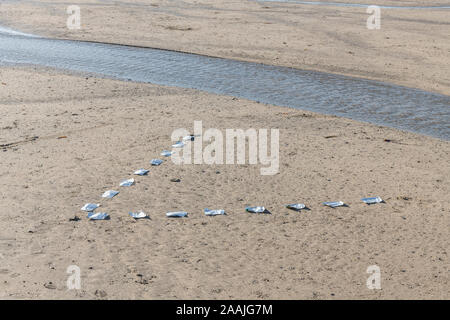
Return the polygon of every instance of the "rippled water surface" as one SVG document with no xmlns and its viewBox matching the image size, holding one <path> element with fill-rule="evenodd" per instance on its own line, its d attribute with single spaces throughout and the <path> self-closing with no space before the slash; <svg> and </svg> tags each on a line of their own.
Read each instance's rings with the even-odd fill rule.
<svg viewBox="0 0 450 320">
<path fill-rule="evenodd" d="M 12 33 L 9 29 L 0 29 L 0 64 L 30 64 L 69 70 L 94 73 L 112 78 L 197 89 L 209 92 L 240 97 L 272 104 L 336 115 L 411 131 L 450 140 L 450 97 L 418 90 L 372 81 L 331 74 L 224 59 L 153 49 L 73 41 L 54 40 Z"/>
<path fill-rule="evenodd" d="M 315 1 L 311 1 L 289 0 L 254 0 L 260 2 L 273 2 L 290 3 L 310 5 L 334 6 L 345 7 L 367 7 L 373 4 L 355 3 L 335 2 Z M 383 9 L 450 9 L 450 5 L 448 6 L 433 5 L 427 6 L 398 6 L 376 5 Z"/>
</svg>

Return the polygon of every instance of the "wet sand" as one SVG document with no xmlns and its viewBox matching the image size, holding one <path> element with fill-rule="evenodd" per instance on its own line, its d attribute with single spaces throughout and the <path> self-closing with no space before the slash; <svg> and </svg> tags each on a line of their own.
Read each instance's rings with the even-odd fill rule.
<svg viewBox="0 0 450 320">
<path fill-rule="evenodd" d="M 102 79 L 32 68 L 4 68 L 0 69 L 0 188 L 0 297 L 7 299 L 117 298 L 122 299 L 339 299 L 343 298 L 380 299 L 449 299 L 448 247 L 450 175 L 449 164 L 450 144 L 437 139 L 345 119 L 190 90 Z M 149 167 L 149 161 L 171 146 L 170 135 L 175 128 L 192 129 L 194 120 L 202 120 L 204 128 L 280 129 L 280 172 L 273 176 L 261 176 L 258 165 L 175 165 L 169 160 L 159 167 Z M 88 221 L 80 208 L 87 202 L 100 203 L 112 218 L 108 221 Z M 81 268 L 81 290 L 66 290 L 67 269 L 72 264 Z M 377 264 L 381 270 L 381 290 L 368 290 L 366 268 Z M 136 185 L 127 189 L 117 187 L 119 183 L 141 167 L 151 169 L 148 177 L 136 177 Z M 246 205 L 265 205 L 271 215 L 256 215 L 244 212 Z M 381 196 L 387 203 L 368 206 L 358 200 L 366 196 Z M 312 210 L 299 212 L 290 211 L 283 206 L 294 202 L 304 202 Z M 165 212 L 185 209 L 191 214 L 185 219 L 167 219 Z M 204 217 L 203 208 L 226 209 L 228 216 Z M 150 215 L 150 220 L 134 221 L 127 213 L 142 209 Z M 329 200 L 343 200 L 349 207 L 330 209 L 320 203 Z M 121 193 L 108 202 L 100 197 L 105 190 L 118 188 Z M 71 221 L 76 216 L 82 220 Z"/>
<path fill-rule="evenodd" d="M 316 6 L 282 3 L 260 3 L 253 1 L 229 1 L 222 3 L 215 1 L 148 1 L 144 0 L 116 1 L 85 0 L 76 2 L 81 8 L 81 30 L 68 30 L 66 26 L 68 4 L 64 1 L 45 1 L 26 0 L 20 2 L 8 0 L 0 6 L 0 23 L 24 31 L 60 38 L 67 38 L 145 46 L 175 50 L 249 61 L 336 73 L 384 81 L 446 94 L 450 94 L 450 53 L 448 10 L 381 9 L 381 30 L 367 30 L 366 23 L 368 16 L 365 8 L 350 8 L 327 6 Z M 374 5 L 444 5 L 444 1 L 369 1 Z"/>
</svg>

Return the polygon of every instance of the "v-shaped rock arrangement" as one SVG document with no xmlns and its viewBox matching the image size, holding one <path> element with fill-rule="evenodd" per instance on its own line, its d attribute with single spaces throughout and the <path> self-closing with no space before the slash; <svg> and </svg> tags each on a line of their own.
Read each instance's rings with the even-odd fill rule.
<svg viewBox="0 0 450 320">
<path fill-rule="evenodd" d="M 103 212 L 94 212 L 102 205 L 91 203 L 87 203 L 80 209 L 87 212 L 87 217 L 91 220 L 106 220 L 110 219 L 109 213 Z M 254 206 L 252 207 L 246 207 L 244 211 L 252 213 L 260 213 L 271 214 L 264 206 Z M 205 208 L 203 213 L 207 216 L 227 215 L 226 214 L 225 210 L 221 209 L 212 210 Z M 286 205 L 286 208 L 296 211 L 300 211 L 306 209 L 308 209 L 305 204 L 299 203 L 295 203 Z M 379 197 L 371 197 L 367 198 L 362 198 L 361 200 L 368 205 L 385 202 Z M 183 211 L 178 212 L 167 212 L 165 216 L 172 218 L 179 218 L 188 217 L 188 213 Z M 186 145 L 184 141 L 194 140 L 194 136 L 190 135 L 183 138 L 183 140 L 179 141 L 172 145 L 173 148 L 182 148 Z M 343 201 L 331 201 L 329 202 L 323 202 L 323 205 L 333 208 L 344 206 L 347 206 Z M 130 217 L 136 219 L 150 218 L 145 212 L 141 211 L 139 212 L 129 212 Z M 102 197 L 110 199 L 118 195 L 120 191 L 109 190 L 103 193 Z M 131 178 L 122 181 L 119 185 L 121 187 L 132 187 L 135 183 L 135 179 Z M 141 176 L 147 176 L 150 171 L 145 169 L 139 169 L 134 171 L 134 175 Z M 149 162 L 153 166 L 160 166 L 163 162 L 163 160 L 157 159 L 153 159 Z M 169 157 L 173 154 L 173 151 L 163 150 L 160 156 Z"/>
</svg>

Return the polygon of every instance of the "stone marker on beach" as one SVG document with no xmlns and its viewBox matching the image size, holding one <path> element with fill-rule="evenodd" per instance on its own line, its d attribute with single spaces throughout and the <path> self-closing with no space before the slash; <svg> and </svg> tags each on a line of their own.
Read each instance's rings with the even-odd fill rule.
<svg viewBox="0 0 450 320">
<path fill-rule="evenodd" d="M 89 212 L 87 216 L 90 220 L 107 220 L 109 219 L 109 215 L 107 213 L 97 212 L 99 213 Z"/>
<path fill-rule="evenodd" d="M 341 206 L 344 206 L 344 202 L 340 201 L 336 201 L 334 202 L 326 202 L 322 203 L 326 206 L 330 206 L 329 207 L 333 208 Z"/>
<path fill-rule="evenodd" d="M 157 159 L 152 159 L 150 162 L 152 166 L 158 166 L 162 164 L 163 162 L 163 160 Z"/>
<path fill-rule="evenodd" d="M 163 156 L 168 157 L 172 155 L 173 153 L 172 151 L 164 150 L 161 152 L 161 156 Z"/>
<path fill-rule="evenodd" d="M 185 141 L 193 141 L 195 140 L 195 136 L 192 134 L 184 137 L 183 138 L 182 140 Z"/>
<path fill-rule="evenodd" d="M 129 212 L 129 215 L 133 218 L 137 220 L 138 219 L 149 218 L 149 216 L 145 213 L 142 211 L 138 212 Z"/>
<path fill-rule="evenodd" d="M 371 204 L 380 203 L 384 201 L 379 197 L 370 197 L 368 198 L 362 198 L 361 200 L 365 203 L 369 205 Z"/>
<path fill-rule="evenodd" d="M 170 212 L 166 213 L 167 218 L 168 217 L 175 218 L 187 217 L 188 215 L 188 213 L 186 212 Z"/>
<path fill-rule="evenodd" d="M 223 215 L 227 214 L 225 212 L 225 210 L 221 209 L 215 210 L 211 210 L 207 208 L 205 208 L 204 211 L 205 215 L 210 216 Z"/>
<path fill-rule="evenodd" d="M 132 177 L 131 179 L 128 179 L 121 182 L 120 185 L 122 187 L 128 187 L 134 185 L 135 181 Z"/>
<path fill-rule="evenodd" d="M 105 192 L 104 192 L 102 196 L 104 198 L 108 198 L 110 199 L 114 197 L 118 194 L 119 194 L 119 192 L 114 190 L 109 190 Z"/>
<path fill-rule="evenodd" d="M 266 208 L 263 206 L 257 206 L 255 207 L 247 207 L 244 209 L 248 212 L 255 213 L 264 213 L 266 212 Z"/>
<path fill-rule="evenodd" d="M 303 204 L 299 203 L 296 204 L 290 204 L 286 205 L 286 208 L 297 211 L 299 211 L 307 207 Z"/>
<path fill-rule="evenodd" d="M 143 169 L 139 169 L 135 171 L 134 174 L 135 175 L 143 176 L 148 174 L 149 172 L 149 170 Z"/>
<path fill-rule="evenodd" d="M 173 148 L 181 148 L 185 146 L 185 143 L 183 141 L 179 141 L 172 145 Z"/>
</svg>

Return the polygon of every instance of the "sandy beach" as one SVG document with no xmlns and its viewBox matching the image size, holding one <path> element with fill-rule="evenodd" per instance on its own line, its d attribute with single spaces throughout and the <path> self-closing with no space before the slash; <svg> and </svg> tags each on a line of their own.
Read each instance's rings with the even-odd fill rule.
<svg viewBox="0 0 450 320">
<path fill-rule="evenodd" d="M 0 71 L 0 293 L 0 299 L 449 299 L 450 155 L 449 141 L 333 116 L 281 107 L 188 89 L 121 81 L 29 66 L 1 66 Z M 366 9 L 304 6 L 281 3 L 190 1 L 105 1 L 81 0 L 82 30 L 66 30 L 66 1 L 4 1 L 0 6 L 0 25 L 46 36 L 154 47 L 370 78 L 450 95 L 448 22 L 448 11 L 418 10 L 382 11 L 382 30 L 366 30 Z M 150 167 L 149 160 L 160 157 L 161 150 L 170 149 L 172 132 L 178 128 L 193 130 L 194 121 L 202 120 L 204 129 L 280 129 L 279 174 L 265 176 L 260 174 L 261 165 L 177 165 L 168 159 L 159 167 Z M 112 219 L 105 221 L 89 221 L 80 209 L 87 202 L 99 203 Z M 381 268 L 381 290 L 368 290 L 366 269 L 373 264 Z M 81 269 L 81 290 L 67 290 L 68 267 L 75 265 Z M 246 206 L 264 205 L 272 214 L 252 214 L 244 211 Z M 205 217 L 204 208 L 227 210 L 227 216 Z M 127 212 L 142 210 L 149 214 L 150 219 L 135 221 Z M 379 195 L 386 203 L 365 205 L 360 198 Z M 189 218 L 169 219 L 164 215 L 170 211 L 188 211 Z M 285 204 L 303 202 L 310 209 L 297 212 L 285 208 Z M 322 201 L 344 201 L 347 207 L 331 208 L 323 206 Z M 101 199 L 103 191 L 117 189 L 121 193 L 113 199 Z M 137 184 L 128 188 L 119 188 L 120 181 L 134 177 Z M 150 169 L 148 176 L 133 176 L 134 170 L 142 168 Z M 427 1 L 401 1 L 405 5 L 432 5 Z M 371 1 L 375 4 L 396 4 L 400 1 Z"/>
<path fill-rule="evenodd" d="M 1 68 L 0 110 L 4 117 L 0 120 L 1 186 L 0 218 L 2 263 L 0 277 L 2 298 L 104 298 L 259 299 L 408 298 L 449 298 L 448 251 L 449 144 L 436 139 L 354 121 L 189 90 L 64 74 L 46 70 L 25 68 Z M 177 128 L 192 129 L 194 120 L 202 120 L 204 128 L 278 128 L 280 132 L 280 171 L 276 176 L 261 176 L 258 165 L 175 165 L 169 160 L 159 167 L 149 167 L 149 161 L 171 145 L 171 132 Z M 105 190 L 119 188 L 117 184 L 141 167 L 150 169 L 149 176 L 136 178 L 136 185 L 122 191 L 116 198 L 106 201 L 100 197 Z M 87 202 L 100 203 L 112 218 L 108 221 L 88 221 L 80 208 Z M 82 290 L 66 290 L 67 268 L 71 264 L 81 268 Z M 382 290 L 367 290 L 368 265 L 381 266 Z M 265 205 L 273 214 L 256 215 L 243 211 L 246 205 Z M 187 210 L 191 215 L 186 219 L 172 220 L 165 217 L 167 211 Z M 368 206 L 358 199 L 370 195 L 381 196 L 387 203 Z M 283 206 L 293 202 L 305 202 L 311 211 L 291 212 Z M 205 217 L 203 208 L 226 208 L 228 216 Z M 142 209 L 150 215 L 151 220 L 134 221 L 127 212 Z M 323 207 L 321 201 L 342 200 L 350 206 L 334 209 Z M 69 221 L 77 215 L 81 220 Z"/>
</svg>

